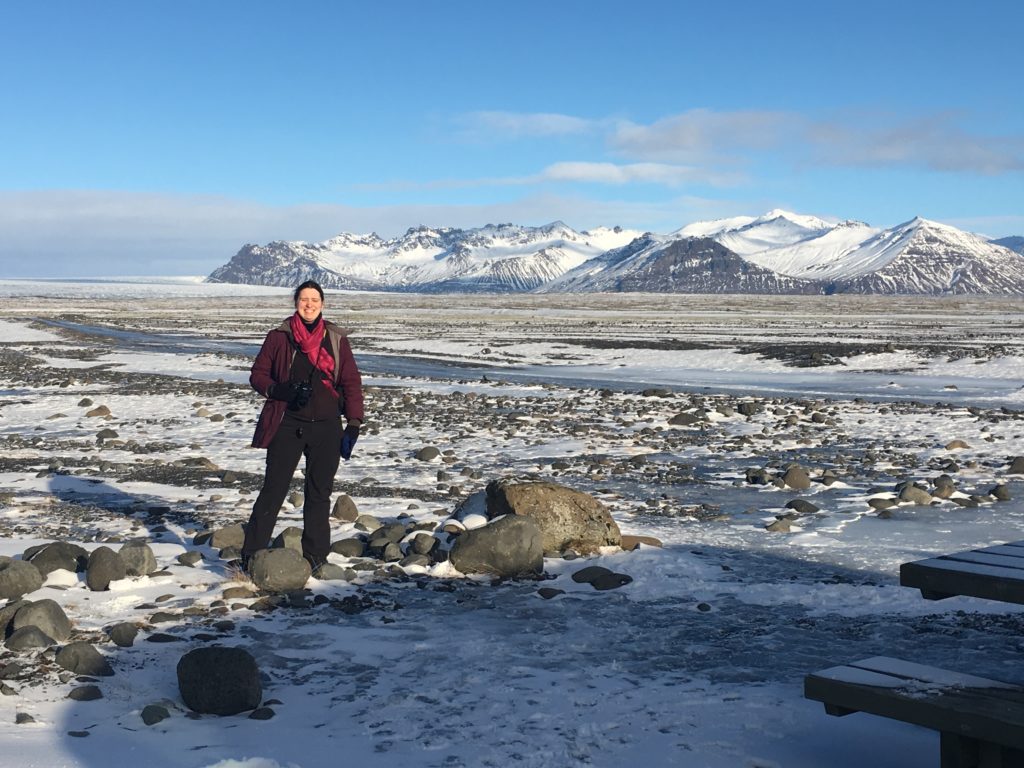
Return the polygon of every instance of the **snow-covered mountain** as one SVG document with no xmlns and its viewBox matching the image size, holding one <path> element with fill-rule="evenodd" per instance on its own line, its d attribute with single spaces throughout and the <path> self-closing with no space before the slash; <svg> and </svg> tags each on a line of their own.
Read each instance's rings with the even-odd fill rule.
<svg viewBox="0 0 1024 768">
<path fill-rule="evenodd" d="M 427 292 L 458 291 L 527 291 L 550 281 L 591 258 L 628 242 L 641 233 L 614 227 L 579 233 L 559 221 L 539 228 L 502 224 L 470 229 L 416 227 L 395 239 L 384 239 L 375 234 L 342 234 L 320 243 L 274 241 L 264 246 L 246 244 L 227 264 L 210 274 L 209 281 L 270 285 L 292 286 L 305 279 L 315 279 L 325 287 L 370 290 L 409 290 Z"/>
<path fill-rule="evenodd" d="M 1024 254 L 1024 237 L 1020 236 L 1010 236 L 1008 237 L 1002 238 L 990 241 L 994 244 L 1002 246 L 1021 254 Z"/>
<path fill-rule="evenodd" d="M 289 286 L 311 278 L 330 288 L 434 292 L 453 291 L 633 291 L 715 293 L 759 293 L 1024 294 L 1024 256 L 982 237 L 918 217 L 884 231 L 854 220 L 839 221 L 775 210 L 759 217 L 741 217 L 693 223 L 666 235 L 644 234 L 615 227 L 578 232 L 559 222 L 536 228 L 504 224 L 467 229 L 417 227 L 390 241 L 375 235 L 342 234 L 321 243 L 274 242 L 264 246 L 248 245 L 208 278 L 212 281 Z"/>
</svg>

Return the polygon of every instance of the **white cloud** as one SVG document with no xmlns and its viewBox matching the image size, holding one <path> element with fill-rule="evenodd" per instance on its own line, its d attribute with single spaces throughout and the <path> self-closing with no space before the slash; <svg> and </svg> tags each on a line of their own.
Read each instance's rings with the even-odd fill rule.
<svg viewBox="0 0 1024 768">
<path fill-rule="evenodd" d="M 480 111 L 463 116 L 459 121 L 466 132 L 476 138 L 497 139 L 516 139 L 528 137 L 550 137 L 583 134 L 594 129 L 595 123 L 587 119 L 555 113 L 519 113 L 499 111 Z"/>
<path fill-rule="evenodd" d="M 649 163 L 618 164 L 607 162 L 567 162 L 554 163 L 543 170 L 539 177 L 544 180 L 608 184 L 619 185 L 633 183 L 648 183 L 674 187 L 690 184 L 710 184 L 716 186 L 727 186 L 741 183 L 743 176 L 733 173 L 721 173 L 697 167 L 659 163 Z"/>
</svg>

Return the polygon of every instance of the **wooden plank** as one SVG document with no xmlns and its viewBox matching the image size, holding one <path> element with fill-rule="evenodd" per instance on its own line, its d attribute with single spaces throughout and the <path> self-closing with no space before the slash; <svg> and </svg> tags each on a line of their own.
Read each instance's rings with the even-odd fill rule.
<svg viewBox="0 0 1024 768">
<path fill-rule="evenodd" d="M 901 564 L 900 570 L 900 583 L 905 586 L 918 588 L 926 598 L 931 599 L 957 595 L 973 596 L 1016 603 L 1024 603 L 1024 578 L 1020 578 L 1014 570 L 995 566 L 936 559 Z"/>
<path fill-rule="evenodd" d="M 1014 686 L 1012 690 L 988 687 L 983 688 L 939 687 L 926 691 L 912 681 L 901 687 L 888 684 L 881 686 L 841 680 L 840 667 L 805 677 L 805 696 L 841 710 L 855 710 L 891 718 L 940 731 L 1018 749 L 1024 749 L 1024 690 Z M 859 668 L 856 661 L 850 674 L 856 680 L 863 674 L 884 674 Z M 941 676 L 942 670 L 935 670 L 933 676 Z M 906 668 L 897 660 L 892 660 L 900 668 Z M 871 665 L 880 666 L 877 657 Z"/>
<path fill-rule="evenodd" d="M 1016 570 L 1019 578 L 1024 578 L 1024 549 L 1020 556 L 1007 556 L 1002 554 L 979 550 L 952 554 L 935 559 L 939 562 L 958 562 L 997 566 Z"/>
<path fill-rule="evenodd" d="M 853 662 L 847 666 L 910 680 L 939 685 L 979 688 L 995 688 L 1016 691 L 1024 695 L 1024 687 L 968 674 L 947 670 L 891 657 L 876 656 Z"/>
<path fill-rule="evenodd" d="M 1013 544 L 995 545 L 974 550 L 969 550 L 971 551 L 1004 555 L 1009 557 L 1024 558 L 1024 546 L 1020 546 L 1018 542 L 1017 544 Z"/>
</svg>

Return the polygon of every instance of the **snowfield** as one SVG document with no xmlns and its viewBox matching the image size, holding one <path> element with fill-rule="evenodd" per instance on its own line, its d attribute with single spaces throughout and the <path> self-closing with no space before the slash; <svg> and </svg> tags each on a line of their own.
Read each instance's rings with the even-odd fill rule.
<svg viewBox="0 0 1024 768">
<path fill-rule="evenodd" d="M 1006 474 L 1009 457 L 1024 455 L 1024 301 L 970 298 L 587 295 L 441 296 L 328 292 L 325 315 L 350 329 L 367 390 L 368 424 L 352 459 L 340 468 L 335 489 L 381 520 L 439 521 L 490 479 L 513 476 L 550 480 L 593 494 L 608 506 L 623 532 L 656 537 L 663 544 L 575 559 L 546 558 L 543 582 L 497 582 L 458 574 L 448 562 L 399 572 L 371 563 L 351 582 L 310 580 L 306 598 L 268 610 L 223 592 L 244 582 L 209 546 L 193 544 L 195 532 L 246 521 L 262 477 L 263 452 L 247 448 L 261 400 L 246 384 L 252 356 L 267 330 L 290 313 L 290 290 L 171 281 L 151 284 L 0 282 L 0 555 L 19 557 L 29 546 L 59 539 L 93 548 L 142 537 L 166 574 L 116 581 L 107 592 L 89 592 L 81 575 L 57 570 L 27 600 L 55 599 L 116 671 L 98 682 L 104 698 L 82 702 L 66 698 L 78 681 L 53 664 L 53 649 L 20 655 L 0 646 L 0 766 L 106 766 L 114 762 L 187 768 L 317 768 L 345 764 L 449 768 L 477 766 L 707 768 L 932 768 L 939 762 L 937 733 L 862 713 L 835 719 L 801 695 L 804 674 L 880 654 L 1020 684 L 1024 608 L 968 598 L 931 602 L 897 583 L 901 562 L 1024 538 L 1024 477 Z M 188 715 L 177 688 L 175 665 L 188 649 L 211 644 L 245 647 L 259 662 L 270 720 Z M 881 517 L 867 500 L 890 497 L 902 479 L 928 485 L 945 472 L 976 506 L 900 504 Z M 628 585 L 605 593 L 572 581 L 572 573 L 593 563 L 633 577 Z M 752 469 L 780 473 L 792 462 L 804 467 L 814 482 L 804 491 L 750 483 Z M 123 649 L 107 640 L 106 629 L 126 620 L 141 627 L 134 645 Z M 148 727 L 139 716 L 144 706 L 163 703 L 172 716 Z M 301 510 L 286 502 L 278 528 L 301 524 Z M 820 509 L 796 516 L 785 505 L 797 497 Z M 354 535 L 353 524 L 332 520 L 335 540 Z M 443 452 L 430 463 L 412 457 L 427 444 Z M 1012 500 L 996 502 L 987 493 L 1006 483 Z M 188 551 L 203 555 L 192 568 L 177 562 Z M 110 408 L 110 418 L 85 416 L 99 403 Z M 541 585 L 565 591 L 551 600 L 537 594 Z M 790 514 L 788 532 L 765 529 Z M 680 412 L 697 416 L 692 424 L 671 423 Z"/>
</svg>

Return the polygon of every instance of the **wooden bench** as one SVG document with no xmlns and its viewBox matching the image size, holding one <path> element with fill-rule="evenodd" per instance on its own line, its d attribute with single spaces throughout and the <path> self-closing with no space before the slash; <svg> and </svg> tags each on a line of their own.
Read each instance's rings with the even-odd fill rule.
<svg viewBox="0 0 1024 768">
<path fill-rule="evenodd" d="M 902 564 L 900 570 L 900 585 L 921 589 L 923 598 L 934 600 L 960 595 L 978 597 L 1013 603 L 1024 603 L 1024 541 L 1010 543 L 936 557 Z"/>
<path fill-rule="evenodd" d="M 806 698 L 823 702 L 827 714 L 841 716 L 857 712 L 865 712 L 937 730 L 940 734 L 941 768 L 1024 768 L 1024 687 L 948 671 L 888 657 L 872 657 L 843 666 L 834 667 L 806 676 L 804 690 Z"/>
</svg>

